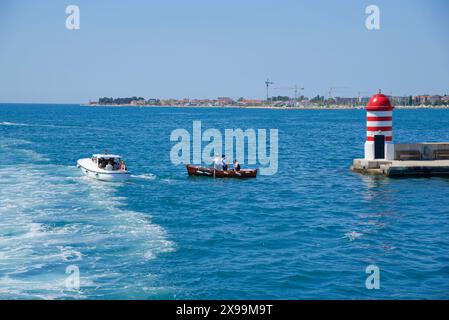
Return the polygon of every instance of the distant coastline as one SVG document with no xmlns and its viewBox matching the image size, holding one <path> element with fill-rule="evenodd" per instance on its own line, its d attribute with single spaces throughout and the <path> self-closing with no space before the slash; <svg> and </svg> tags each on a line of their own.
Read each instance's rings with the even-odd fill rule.
<svg viewBox="0 0 449 320">
<path fill-rule="evenodd" d="M 364 109 L 365 106 L 332 105 L 326 106 L 285 106 L 263 105 L 249 105 L 245 106 L 233 105 L 213 106 L 193 105 L 146 105 L 124 104 L 101 104 L 89 103 L 87 104 L 81 104 L 81 106 L 94 107 L 115 107 L 119 108 L 122 107 L 145 108 L 190 108 L 205 109 L 209 108 L 220 109 L 262 109 L 285 110 L 351 110 Z M 422 109 L 449 109 L 449 105 L 427 105 L 409 106 L 399 105 L 394 107 L 397 109 L 405 109 L 409 110 Z"/>
<path fill-rule="evenodd" d="M 288 96 L 273 96 L 269 97 L 267 92 L 267 97 L 265 100 L 257 99 L 250 99 L 242 97 L 235 99 L 228 97 L 219 97 L 212 99 L 187 98 L 177 99 L 163 99 L 153 98 L 147 99 L 135 96 L 129 97 L 103 97 L 84 105 L 96 107 L 106 106 L 111 107 L 177 107 L 182 108 L 186 107 L 197 108 L 237 108 L 258 109 L 303 110 L 352 109 L 363 109 L 369 101 L 370 97 L 361 96 L 355 97 L 333 97 L 330 93 L 328 99 L 321 95 L 310 98 L 303 95 L 299 96 L 295 93 L 295 99 Z M 444 109 L 449 108 L 449 95 L 426 95 L 404 96 L 389 96 L 390 100 L 394 106 L 399 109 Z"/>
</svg>

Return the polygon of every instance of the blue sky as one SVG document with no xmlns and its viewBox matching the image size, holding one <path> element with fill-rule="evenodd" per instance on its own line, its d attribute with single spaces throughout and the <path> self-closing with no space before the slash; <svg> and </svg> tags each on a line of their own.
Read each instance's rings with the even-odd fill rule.
<svg viewBox="0 0 449 320">
<path fill-rule="evenodd" d="M 237 0 L 215 1 L 207 0 L 121 1 L 105 0 L 41 1 L 1 0 L 0 5 L 0 102 L 81 103 L 103 96 L 120 96 L 213 98 L 219 96 L 263 98 L 265 94 L 264 81 L 268 77 L 275 82 L 275 87 L 304 86 L 306 96 L 327 95 L 330 86 L 341 87 L 335 94 L 340 96 L 355 95 L 359 92 L 375 92 L 379 88 L 396 95 L 434 93 L 449 93 L 449 2 L 444 0 L 417 1 L 413 0 L 386 1 L 382 0 L 363 1 Z M 378 32 L 365 29 L 365 7 L 371 4 L 380 6 L 381 28 Z M 70 4 L 78 5 L 81 12 L 81 30 L 67 30 L 65 26 L 65 7 Z M 272 94 L 287 95 L 291 91 L 275 90 Z"/>
</svg>

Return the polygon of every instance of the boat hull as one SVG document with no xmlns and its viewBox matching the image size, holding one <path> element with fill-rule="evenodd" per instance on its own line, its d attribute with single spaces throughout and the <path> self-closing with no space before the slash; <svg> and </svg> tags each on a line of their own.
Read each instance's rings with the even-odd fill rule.
<svg viewBox="0 0 449 320">
<path fill-rule="evenodd" d="M 131 177 L 131 173 L 128 171 L 112 171 L 108 172 L 105 170 L 100 170 L 102 169 L 97 170 L 89 166 L 85 160 L 91 160 L 89 159 L 81 159 L 77 161 L 77 166 L 85 176 L 95 179 L 103 181 L 114 182 L 119 182 L 129 180 Z"/>
<path fill-rule="evenodd" d="M 186 167 L 189 176 L 205 176 L 215 178 L 236 178 L 240 179 L 251 178 L 256 178 L 257 174 L 257 169 L 246 169 L 238 171 L 230 170 L 223 171 L 219 170 L 216 170 L 212 168 L 196 166 L 192 165 L 187 165 Z"/>
</svg>

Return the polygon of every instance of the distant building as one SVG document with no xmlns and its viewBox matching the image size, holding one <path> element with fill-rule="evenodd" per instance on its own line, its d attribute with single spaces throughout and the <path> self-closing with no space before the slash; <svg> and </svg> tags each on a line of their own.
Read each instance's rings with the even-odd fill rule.
<svg viewBox="0 0 449 320">
<path fill-rule="evenodd" d="M 428 104 L 430 96 L 428 95 L 417 95 L 419 96 L 415 96 L 413 100 L 416 105 L 424 105 Z"/>
<path fill-rule="evenodd" d="M 396 106 L 405 106 L 410 104 L 410 97 L 408 96 L 391 96 L 389 98 L 392 104 Z"/>
<path fill-rule="evenodd" d="M 261 105 L 265 102 L 263 100 L 253 99 L 239 99 L 238 104 L 238 105 L 249 106 L 254 106 Z"/>
<path fill-rule="evenodd" d="M 441 99 L 442 102 L 446 104 L 449 104 L 449 95 L 444 95 Z"/>
<path fill-rule="evenodd" d="M 161 101 L 159 99 L 155 98 L 151 98 L 147 100 L 147 104 L 152 105 L 159 105 Z"/>
<path fill-rule="evenodd" d="M 441 101 L 442 97 L 439 95 L 434 95 L 430 96 L 428 100 L 430 104 L 435 104 Z"/>
<path fill-rule="evenodd" d="M 140 100 L 133 100 L 129 103 L 132 105 L 145 105 L 146 103 L 147 102 L 143 99 L 138 99 Z"/>
<path fill-rule="evenodd" d="M 182 105 L 186 105 L 190 104 L 190 99 L 188 98 L 184 98 L 180 100 L 179 99 L 179 104 Z"/>
<path fill-rule="evenodd" d="M 179 104 L 178 101 L 179 100 L 173 99 L 164 99 L 160 101 L 161 105 L 171 106 L 175 106 Z"/>
<path fill-rule="evenodd" d="M 335 103 L 338 105 L 352 105 L 354 103 L 355 99 L 351 97 L 336 97 L 335 99 Z"/>
<path fill-rule="evenodd" d="M 233 103 L 233 99 L 229 97 L 218 97 L 217 100 L 218 105 L 224 106 L 227 105 L 232 105 Z"/>
<path fill-rule="evenodd" d="M 370 97 L 365 97 L 359 96 L 357 99 L 357 104 L 359 105 L 363 105 L 363 106 L 367 105 L 368 101 L 369 103 Z"/>
</svg>

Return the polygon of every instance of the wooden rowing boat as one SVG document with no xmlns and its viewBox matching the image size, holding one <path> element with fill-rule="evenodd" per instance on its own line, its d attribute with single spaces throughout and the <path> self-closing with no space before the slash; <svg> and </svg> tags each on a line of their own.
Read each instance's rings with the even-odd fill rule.
<svg viewBox="0 0 449 320">
<path fill-rule="evenodd" d="M 189 176 L 205 176 L 219 178 L 256 178 L 257 174 L 257 169 L 243 169 L 239 171 L 229 170 L 223 171 L 212 168 L 198 166 L 190 165 L 186 165 L 187 171 Z"/>
</svg>

